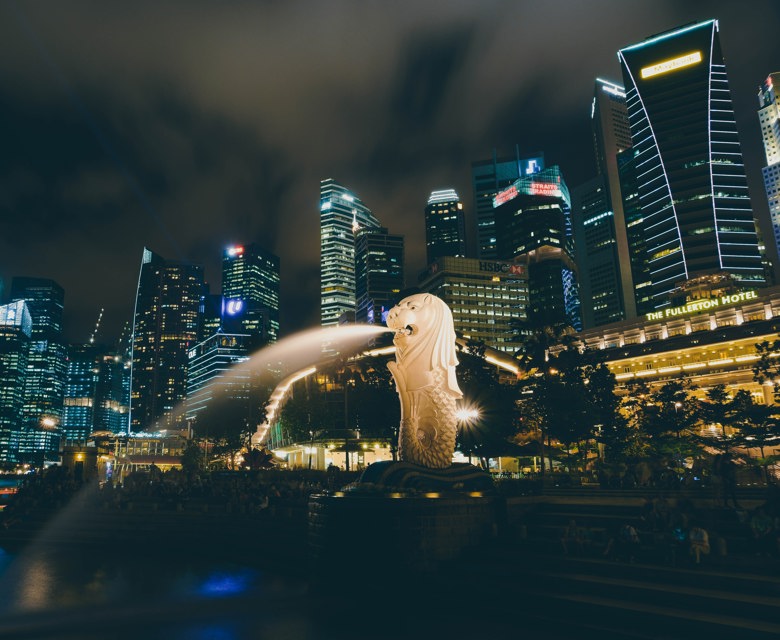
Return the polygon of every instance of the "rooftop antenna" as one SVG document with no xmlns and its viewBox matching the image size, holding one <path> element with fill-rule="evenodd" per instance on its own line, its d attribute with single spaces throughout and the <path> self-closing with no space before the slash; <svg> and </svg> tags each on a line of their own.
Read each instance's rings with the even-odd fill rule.
<svg viewBox="0 0 780 640">
<path fill-rule="evenodd" d="M 101 308 L 98 317 L 95 327 L 89 339 L 89 344 L 94 344 L 95 338 L 99 329 L 102 318 L 104 312 L 104 308 Z"/>
</svg>

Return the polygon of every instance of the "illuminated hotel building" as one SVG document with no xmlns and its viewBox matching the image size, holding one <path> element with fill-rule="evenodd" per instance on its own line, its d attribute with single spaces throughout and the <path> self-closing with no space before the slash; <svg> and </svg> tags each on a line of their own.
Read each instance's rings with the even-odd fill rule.
<svg viewBox="0 0 780 640">
<path fill-rule="evenodd" d="M 222 292 L 223 301 L 222 318 L 240 318 L 240 327 L 236 328 L 239 333 L 247 333 L 256 337 L 261 344 L 276 342 L 279 334 L 279 298 L 280 262 L 278 257 L 255 244 L 245 245 L 235 245 L 227 248 L 223 253 Z"/>
<path fill-rule="evenodd" d="M 496 227 L 499 231 L 497 241 L 497 252 L 500 259 L 522 264 L 528 269 L 528 301 L 526 308 L 529 323 L 540 326 L 564 323 L 579 331 L 582 327 L 581 322 L 579 294 L 573 254 L 574 246 L 572 230 L 569 192 L 557 165 L 519 179 L 508 188 L 498 193 L 494 199 Z"/>
<path fill-rule="evenodd" d="M 759 90 L 758 96 L 760 107 L 758 111 L 767 166 L 762 169 L 765 189 L 769 207 L 771 223 L 776 246 L 780 247 L 780 107 L 776 86 L 780 81 L 780 73 L 771 73 Z"/>
<path fill-rule="evenodd" d="M 130 416 L 130 430 L 134 433 L 146 431 L 183 428 L 183 404 L 186 394 L 186 382 L 189 348 L 196 343 L 198 326 L 198 313 L 203 284 L 203 272 L 200 266 L 167 260 L 144 248 L 138 284 L 133 327 L 132 350 Z"/>
<path fill-rule="evenodd" d="M 403 236 L 389 234 L 386 228 L 358 230 L 355 241 L 355 266 L 356 300 L 355 321 L 359 323 L 380 324 L 384 325 L 387 311 L 398 302 L 398 295 L 405 286 L 404 255 L 404 240 Z"/>
<path fill-rule="evenodd" d="M 427 264 L 431 264 L 436 258 L 445 256 L 466 257 L 465 217 L 462 204 L 456 192 L 452 189 L 434 191 L 430 194 L 425 210 Z"/>
<path fill-rule="evenodd" d="M 765 280 L 730 93 L 718 33 L 718 21 L 711 20 L 668 31 L 618 51 L 627 95 L 626 100 L 635 154 L 637 184 L 652 283 L 652 298 L 657 309 L 673 305 L 670 296 L 679 283 L 701 275 L 723 272 L 731 274 L 739 286 L 748 288 L 764 286 Z"/>
<path fill-rule="evenodd" d="M 526 266 L 506 261 L 473 259 L 450 257 L 439 257 L 420 275 L 419 286 L 422 291 L 431 293 L 442 299 L 451 309 L 456 332 L 462 338 L 479 342 L 503 352 L 514 353 L 523 345 L 519 337 L 519 327 L 526 319 L 526 309 L 528 302 L 528 271 Z"/>
<path fill-rule="evenodd" d="M 94 420 L 94 405 L 98 374 L 97 363 L 97 351 L 92 344 L 75 344 L 68 347 L 68 360 L 66 381 L 64 393 L 64 401 L 62 427 L 66 440 L 84 441 L 93 430 Z"/>
<path fill-rule="evenodd" d="M 515 146 L 515 157 L 499 158 L 494 150 L 491 159 L 472 162 L 472 181 L 474 200 L 474 209 L 477 228 L 477 256 L 481 258 L 494 259 L 498 256 L 497 249 L 497 239 L 498 235 L 493 204 L 493 198 L 501 191 L 507 188 L 520 177 L 533 174 L 544 169 L 544 156 L 540 153 L 530 158 L 520 158 L 519 147 Z"/>
<path fill-rule="evenodd" d="M 25 423 L 31 428 L 40 425 L 43 419 L 59 424 L 62 416 L 64 387 L 66 374 L 66 348 L 62 339 L 62 322 L 64 303 L 64 291 L 60 285 L 49 279 L 24 277 L 15 277 L 12 281 L 10 296 L 11 301 L 25 300 L 32 320 L 30 353 L 27 366 L 22 417 Z"/>
<path fill-rule="evenodd" d="M 780 287 L 767 288 L 741 291 L 693 301 L 674 307 L 666 307 L 636 319 L 583 331 L 578 337 L 595 359 L 604 360 L 620 386 L 628 390 L 632 383 L 643 381 L 653 388 L 675 379 L 686 379 L 696 386 L 695 395 L 703 397 L 707 390 L 718 384 L 725 384 L 730 394 L 740 389 L 749 390 L 758 403 L 774 403 L 772 385 L 761 385 L 753 380 L 752 367 L 759 358 L 755 349 L 756 343 L 776 340 L 780 331 Z"/>
<path fill-rule="evenodd" d="M 581 299 L 588 299 L 591 303 L 582 307 L 583 324 L 587 328 L 637 316 L 631 267 L 630 252 L 617 159 L 619 153 L 632 147 L 623 87 L 611 82 L 597 78 L 591 108 L 591 118 L 597 173 L 597 177 L 572 190 L 572 213 Z"/>
<path fill-rule="evenodd" d="M 32 319 L 26 303 L 21 300 L 0 306 L 0 462 L 16 462 L 22 428 L 22 410 L 24 399 L 24 389 L 32 330 Z"/>
<path fill-rule="evenodd" d="M 320 219 L 321 241 L 320 265 L 321 321 L 322 326 L 337 325 L 344 314 L 354 314 L 356 305 L 355 274 L 355 235 L 358 229 L 377 229 L 381 226 L 372 213 L 353 192 L 331 179 L 323 179 L 320 186 Z"/>
</svg>

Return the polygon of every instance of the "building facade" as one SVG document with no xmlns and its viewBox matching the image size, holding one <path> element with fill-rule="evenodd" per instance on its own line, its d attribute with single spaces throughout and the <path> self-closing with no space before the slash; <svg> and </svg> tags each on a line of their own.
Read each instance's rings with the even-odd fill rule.
<svg viewBox="0 0 780 640">
<path fill-rule="evenodd" d="M 198 311 L 203 285 L 203 272 L 200 266 L 167 260 L 149 250 L 144 248 L 138 284 L 133 326 L 132 349 L 130 416 L 130 431 L 133 433 L 184 428 L 184 405 L 189 348 L 196 343 L 198 327 Z"/>
<path fill-rule="evenodd" d="M 228 247 L 223 254 L 222 287 L 222 316 L 240 317 L 241 325 L 239 332 L 256 336 L 258 345 L 276 342 L 279 334 L 279 308 L 280 262 L 278 257 L 255 244 L 245 246 L 235 245 Z"/>
<path fill-rule="evenodd" d="M 497 244 L 498 233 L 496 226 L 493 199 L 497 194 L 510 186 L 520 177 L 536 173 L 544 169 L 544 156 L 540 153 L 521 159 L 519 148 L 515 146 L 515 156 L 499 158 L 495 149 L 490 159 L 471 162 L 475 217 L 477 228 L 477 257 L 485 259 L 494 259 L 498 257 Z"/>
<path fill-rule="evenodd" d="M 62 323 L 64 304 L 64 289 L 53 280 L 41 278 L 16 277 L 11 280 L 10 301 L 24 300 L 27 304 L 32 322 L 30 352 L 27 365 L 22 416 L 27 426 L 32 428 L 41 424 L 43 420 L 59 425 L 62 417 L 64 388 L 67 364 L 67 356 L 62 334 Z"/>
<path fill-rule="evenodd" d="M 23 424 L 22 415 L 27 364 L 32 332 L 32 320 L 26 303 L 22 300 L 0 306 L 0 463 L 16 463 Z"/>
<path fill-rule="evenodd" d="M 405 286 L 404 255 L 404 236 L 389 234 L 387 228 L 371 229 L 358 229 L 355 241 L 355 266 L 356 298 L 355 321 L 359 323 L 384 324 L 387 312 L 398 300 L 398 295 Z"/>
<path fill-rule="evenodd" d="M 568 324 L 578 331 L 582 329 L 579 293 L 574 255 L 574 244 L 569 192 L 557 165 L 517 180 L 494 198 L 496 228 L 498 232 L 497 252 L 500 259 L 522 264 L 527 268 L 529 293 L 527 308 L 528 322 L 536 326 Z"/>
<path fill-rule="evenodd" d="M 583 326 L 591 327 L 637 316 L 628 237 L 617 157 L 632 145 L 623 87 L 597 77 L 591 109 L 591 120 L 597 173 L 597 177 L 572 190 L 572 212 L 581 298 L 591 300 L 592 304 L 582 306 Z"/>
<path fill-rule="evenodd" d="M 528 268 L 524 265 L 506 261 L 445 257 L 437 258 L 420 276 L 419 286 L 422 291 L 434 294 L 447 304 L 452 312 L 456 332 L 462 339 L 477 341 L 502 352 L 514 353 L 522 346 L 521 331 L 527 319 L 527 307 L 529 299 Z"/>
<path fill-rule="evenodd" d="M 320 267 L 321 315 L 321 326 L 337 325 L 344 314 L 354 314 L 356 303 L 355 278 L 355 234 L 360 229 L 377 229 L 381 226 L 373 214 L 354 193 L 332 179 L 324 179 L 320 185 L 320 228 L 321 234 Z"/>
<path fill-rule="evenodd" d="M 771 73 L 760 88 L 758 93 L 759 105 L 758 112 L 766 161 L 766 165 L 762 170 L 765 190 L 768 203 L 775 246 L 780 248 L 780 106 L 778 99 L 776 84 L 780 83 L 780 73 Z"/>
<path fill-rule="evenodd" d="M 431 264 L 436 258 L 445 256 L 460 257 L 467 257 L 466 246 L 465 217 L 462 204 L 456 192 L 452 189 L 433 191 L 429 196 L 425 210 L 426 248 L 427 264 Z"/>
<path fill-rule="evenodd" d="M 186 419 L 195 434 L 202 438 L 215 433 L 215 423 L 228 428 L 235 428 L 236 433 L 249 429 L 251 420 L 256 420 L 259 412 L 254 410 L 251 403 L 252 375 L 250 369 L 235 366 L 249 359 L 253 343 L 252 336 L 245 334 L 231 334 L 219 332 L 190 349 L 187 384 Z"/>
<path fill-rule="evenodd" d="M 679 283 L 698 276 L 722 272 L 730 273 L 741 286 L 747 288 L 764 286 L 765 278 L 725 67 L 719 39 L 717 21 L 710 20 L 663 33 L 622 49 L 618 53 L 626 89 L 626 100 L 635 156 L 638 191 L 655 308 L 671 306 L 670 296 Z"/>
</svg>

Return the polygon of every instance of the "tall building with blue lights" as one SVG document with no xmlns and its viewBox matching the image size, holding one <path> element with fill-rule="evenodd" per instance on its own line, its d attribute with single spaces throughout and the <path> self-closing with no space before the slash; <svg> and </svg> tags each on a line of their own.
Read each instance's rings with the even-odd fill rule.
<svg viewBox="0 0 780 640">
<path fill-rule="evenodd" d="M 187 263 L 167 260 L 149 250 L 144 248 L 139 277 L 133 325 L 131 368 L 130 428 L 133 433 L 184 428 L 184 406 L 189 349 L 197 342 L 198 314 L 203 285 L 203 272 L 200 266 Z"/>
<path fill-rule="evenodd" d="M 354 314 L 356 309 L 355 252 L 355 236 L 360 229 L 379 229 L 381 225 L 370 210 L 353 192 L 331 178 L 320 181 L 320 229 L 321 233 L 320 262 L 321 326 L 337 325 L 344 315 Z"/>
<path fill-rule="evenodd" d="M 246 333 L 254 337 L 256 346 L 276 342 L 279 335 L 279 311 L 280 261 L 277 256 L 255 244 L 235 245 L 226 248 L 223 254 L 222 283 L 222 323 L 234 325 L 224 330 L 231 332 Z"/>
<path fill-rule="evenodd" d="M 674 29 L 621 49 L 618 53 L 626 89 L 626 101 L 633 143 L 639 199 L 652 286 L 652 298 L 656 309 L 671 305 L 676 291 L 689 280 L 712 275 L 729 275 L 738 287 L 752 288 L 766 284 L 726 71 L 718 33 L 718 21 L 709 20 Z"/>
<path fill-rule="evenodd" d="M 427 264 L 431 264 L 439 257 L 449 256 L 456 257 L 466 257 L 466 244 L 465 217 L 462 203 L 456 192 L 452 189 L 435 190 L 429 196 L 425 210 L 426 246 Z"/>
<path fill-rule="evenodd" d="M 554 166 L 517 180 L 509 187 L 496 195 L 494 201 L 498 258 L 527 266 L 528 280 L 528 303 L 526 307 L 529 322 L 537 326 L 566 324 L 578 331 L 582 329 L 579 293 L 575 263 L 570 194 L 558 166 Z"/>
<path fill-rule="evenodd" d="M 27 366 L 32 334 L 32 319 L 26 303 L 21 300 L 0 306 L 0 463 L 16 462 L 18 453 L 22 430 L 22 413 Z"/>
</svg>

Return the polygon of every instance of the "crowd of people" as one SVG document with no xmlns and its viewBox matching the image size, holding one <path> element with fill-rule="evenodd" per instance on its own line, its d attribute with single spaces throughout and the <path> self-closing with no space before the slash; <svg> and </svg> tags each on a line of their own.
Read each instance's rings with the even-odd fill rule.
<svg viewBox="0 0 780 640">
<path fill-rule="evenodd" d="M 740 544 L 739 553 L 771 558 L 780 558 L 780 500 L 773 496 L 763 504 L 750 510 L 743 509 L 738 506 L 716 510 L 697 509 L 689 499 L 680 497 L 672 500 L 661 494 L 655 497 L 646 498 L 638 513 L 631 517 L 613 520 L 613 524 L 603 528 L 584 526 L 571 519 L 561 532 L 560 540 L 563 553 L 569 555 L 589 555 L 599 554 L 606 558 L 618 561 L 635 562 L 639 559 L 674 565 L 688 563 L 699 566 L 710 554 L 722 557 L 729 555 L 729 540 Z"/>
</svg>

